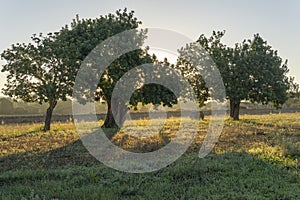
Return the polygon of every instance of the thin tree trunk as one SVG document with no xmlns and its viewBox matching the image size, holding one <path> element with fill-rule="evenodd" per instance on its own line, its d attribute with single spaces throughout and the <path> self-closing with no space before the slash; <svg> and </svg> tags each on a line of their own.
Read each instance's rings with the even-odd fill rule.
<svg viewBox="0 0 300 200">
<path fill-rule="evenodd" d="M 234 106 L 234 111 L 233 120 L 239 120 L 239 115 L 240 105 L 240 101 L 239 103 L 235 103 Z"/>
<path fill-rule="evenodd" d="M 234 103 L 231 99 L 230 101 L 230 117 L 233 118 L 234 116 Z"/>
<path fill-rule="evenodd" d="M 240 102 L 241 101 L 234 102 L 236 101 L 230 100 L 230 117 L 234 119 L 232 120 L 239 120 Z"/>
<path fill-rule="evenodd" d="M 46 131 L 50 130 L 51 121 L 52 115 L 54 109 L 57 104 L 57 103 L 56 99 L 55 101 L 51 101 L 49 102 L 49 106 L 47 110 L 45 119 L 44 126 L 43 130 Z"/>
<path fill-rule="evenodd" d="M 115 121 L 113 116 L 111 102 L 108 101 L 107 104 L 108 104 L 108 108 L 106 117 L 104 123 L 102 127 L 107 128 L 116 128 L 117 126 L 116 122 Z"/>
<path fill-rule="evenodd" d="M 116 119 L 115 119 L 117 123 L 120 127 L 122 127 L 126 119 L 126 113 L 128 112 L 128 108 L 125 103 L 124 101 L 123 103 L 123 101 L 119 99 L 115 99 L 114 101 L 115 101 L 113 105 L 117 106 L 116 107 L 116 111 L 117 111 L 116 115 Z"/>
</svg>

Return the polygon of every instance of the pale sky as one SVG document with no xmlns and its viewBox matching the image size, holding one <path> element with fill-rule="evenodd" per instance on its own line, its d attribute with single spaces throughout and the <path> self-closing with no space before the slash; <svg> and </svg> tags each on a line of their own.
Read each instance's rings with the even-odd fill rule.
<svg viewBox="0 0 300 200">
<path fill-rule="evenodd" d="M 53 0 L 49 1 L 23 0 L 1 0 L 0 13 L 0 25 L 1 29 L 0 34 L 0 52 L 8 48 L 15 43 L 29 42 L 32 34 L 41 32 L 46 33 L 56 31 L 66 24 L 70 23 L 77 13 L 82 18 L 94 18 L 98 16 L 113 13 L 118 9 L 122 9 L 126 7 L 130 10 L 134 10 L 137 18 L 143 22 L 143 27 L 153 27 L 167 29 L 183 34 L 195 41 L 203 32 L 207 37 L 215 30 L 226 30 L 226 34 L 223 41 L 226 45 L 233 46 L 233 44 L 252 37 L 255 33 L 259 33 L 274 49 L 278 50 L 280 56 L 284 59 L 288 59 L 289 63 L 290 75 L 295 77 L 298 83 L 300 83 L 300 55 L 299 57 L 300 35 L 300 1 L 294 0 L 253 0 L 249 1 L 243 0 L 209 0 L 205 1 L 197 0 L 183 1 L 131 0 L 130 1 L 122 0 L 105 1 L 99 0 L 82 1 L 74 0 Z M 5 75 L 0 71 L 0 90 L 5 82 Z M 4 61 L 0 61 L 1 66 Z"/>
</svg>

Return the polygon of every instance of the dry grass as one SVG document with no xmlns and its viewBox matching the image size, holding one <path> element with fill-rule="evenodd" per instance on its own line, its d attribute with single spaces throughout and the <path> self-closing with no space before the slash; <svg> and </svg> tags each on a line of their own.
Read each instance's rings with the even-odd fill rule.
<svg viewBox="0 0 300 200">
<path fill-rule="evenodd" d="M 199 127 L 193 143 L 186 154 L 169 166 L 156 172 L 141 174 L 129 174 L 116 171 L 103 165 L 93 158 L 81 143 L 74 125 L 70 123 L 56 123 L 52 125 L 52 130 L 47 132 L 41 132 L 42 124 L 14 125 L 0 125 L 0 132 L 0 199 L 125 199 L 197 199 L 201 197 L 205 199 L 300 199 L 300 174 L 299 155 L 300 130 L 300 113 L 290 114 L 266 115 L 244 115 L 239 122 L 226 119 L 224 128 L 213 153 L 201 160 L 196 156 L 206 134 L 210 119 L 198 122 L 191 119 L 184 119 L 185 124 L 183 134 L 179 139 L 183 139 L 190 133 L 192 125 L 196 122 Z M 115 144 L 130 151 L 139 152 L 150 152 L 162 147 L 174 138 L 179 128 L 180 118 L 170 118 L 163 124 L 161 120 L 155 120 L 151 123 L 147 120 L 137 120 L 127 124 L 111 139 Z M 82 128 L 88 128 L 95 126 L 86 122 Z M 104 130 L 108 133 L 115 130 Z"/>
<path fill-rule="evenodd" d="M 241 116 L 241 121 L 233 121 L 227 117 L 224 128 L 217 144 L 214 149 L 214 153 L 237 152 L 246 152 L 258 155 L 263 153 L 279 157 L 295 157 L 300 156 L 300 113 L 292 114 L 247 115 Z M 184 136 L 190 136 L 191 132 L 191 128 L 195 123 L 199 125 L 194 141 L 189 150 L 194 151 L 199 150 L 207 131 L 210 120 L 208 116 L 205 121 L 196 122 L 191 119 L 183 119 L 182 123 L 180 118 L 168 118 L 165 122 L 158 119 L 151 122 L 148 120 L 135 120 L 129 123 L 125 123 L 125 126 L 111 139 L 115 144 L 127 150 L 135 152 L 147 152 L 156 150 L 162 147 L 172 140 L 176 136 L 181 122 L 185 127 L 183 127 L 184 132 L 181 136 L 184 141 Z M 75 126 L 71 123 L 53 123 L 51 131 L 45 133 L 41 131 L 42 124 L 0 125 L 0 155 L 3 156 L 14 154 L 27 152 L 33 154 L 38 154 L 69 145 L 79 139 Z"/>
</svg>

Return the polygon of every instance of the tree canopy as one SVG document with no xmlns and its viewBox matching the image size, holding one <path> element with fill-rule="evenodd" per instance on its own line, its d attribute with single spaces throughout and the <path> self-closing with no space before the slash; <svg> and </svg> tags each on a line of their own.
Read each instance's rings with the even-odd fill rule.
<svg viewBox="0 0 300 200">
<path fill-rule="evenodd" d="M 32 43 L 13 44 L 11 48 L 6 50 L 1 54 L 1 58 L 7 61 L 3 67 L 2 72 L 8 72 L 7 81 L 5 85 L 4 94 L 8 95 L 16 99 L 21 99 L 27 102 L 49 103 L 49 107 L 46 114 L 44 130 L 49 130 L 52 113 L 56 105 L 58 100 L 65 100 L 72 95 L 72 91 L 76 75 L 82 61 L 97 44 L 109 37 L 125 30 L 137 28 L 140 23 L 133 15 L 133 11 L 129 12 L 125 9 L 123 11 L 118 10 L 115 15 L 111 14 L 94 19 L 79 19 L 78 15 L 72 22 L 70 26 L 66 25 L 60 31 L 53 33 L 34 35 L 31 37 Z"/>
<path fill-rule="evenodd" d="M 125 8 L 124 10 L 117 10 L 115 14 L 110 14 L 93 19 L 81 19 L 77 16 L 72 22 L 70 26 L 66 25 L 58 32 L 38 35 L 34 34 L 30 43 L 14 44 L 11 48 L 6 50 L 1 54 L 1 58 L 7 61 L 3 67 L 2 72 L 8 72 L 7 81 L 3 93 L 17 99 L 21 99 L 27 102 L 49 103 L 49 107 L 46 114 L 45 121 L 44 130 L 50 130 L 51 117 L 58 100 L 66 101 L 68 97 L 72 96 L 73 89 L 77 73 L 83 61 L 97 45 L 108 38 L 124 31 L 138 28 L 141 23 L 134 15 L 134 11 L 129 11 Z M 155 58 L 147 53 L 147 49 L 142 49 L 141 47 L 146 37 L 146 30 L 136 31 L 138 49 L 125 54 L 116 59 L 107 69 L 99 81 L 97 89 L 91 92 L 96 100 L 102 98 L 108 103 L 108 111 L 104 126 L 108 127 L 112 127 L 116 125 L 112 116 L 111 97 L 113 89 L 117 81 L 127 72 L 136 66 L 146 63 L 151 63 L 155 61 Z M 170 91 L 159 85 L 155 84 L 150 87 L 148 85 L 139 90 L 139 94 L 135 94 L 135 99 L 127 100 L 134 106 L 136 106 L 136 102 L 141 101 L 147 103 L 163 103 L 167 106 L 177 102 L 176 101 Z M 155 95 L 159 88 L 161 95 Z M 171 95 L 162 95 L 164 92 Z M 117 52 L 110 52 L 113 54 Z"/>
<path fill-rule="evenodd" d="M 225 33 L 225 31 L 214 32 L 211 37 L 207 38 L 202 34 L 197 41 L 208 53 L 212 58 L 216 64 L 221 74 L 225 86 L 227 99 L 230 101 L 230 116 L 235 120 L 239 120 L 239 108 L 241 100 L 247 100 L 258 103 L 267 104 L 271 101 L 275 107 L 279 108 L 288 98 L 287 94 L 291 84 L 289 77 L 287 77 L 288 70 L 287 65 L 287 60 L 283 61 L 276 50 L 273 50 L 271 46 L 258 34 L 255 34 L 253 38 L 236 44 L 235 47 L 229 47 L 222 43 L 221 40 Z M 187 66 L 188 61 L 179 61 L 184 62 Z"/>
</svg>

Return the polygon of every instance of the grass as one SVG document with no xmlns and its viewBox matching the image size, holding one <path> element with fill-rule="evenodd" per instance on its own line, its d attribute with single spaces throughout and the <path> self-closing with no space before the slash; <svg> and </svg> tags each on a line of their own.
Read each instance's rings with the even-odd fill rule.
<svg viewBox="0 0 300 200">
<path fill-rule="evenodd" d="M 222 133 L 216 146 L 210 154 L 201 160 L 197 154 L 207 130 L 209 120 L 201 121 L 198 132 L 193 143 L 185 154 L 175 162 L 167 167 L 155 172 L 140 174 L 130 174 L 113 170 L 100 163 L 89 154 L 80 141 L 73 124 L 69 123 L 57 123 L 52 125 L 52 130 L 45 133 L 41 131 L 42 124 L 18 125 L 0 125 L 0 199 L 7 199 L 240 199 L 300 199 L 300 113 L 293 114 L 243 115 L 238 123 L 227 118 Z M 180 121 L 176 117 L 167 120 L 163 128 L 159 130 L 160 121 L 156 121 L 145 131 L 149 121 L 145 120 L 135 120 L 133 125 L 127 124 L 127 126 L 111 139 L 116 144 L 127 150 L 135 152 L 149 152 L 160 148 L 170 141 L 175 136 Z M 139 126 L 137 130 L 132 127 Z"/>
</svg>

